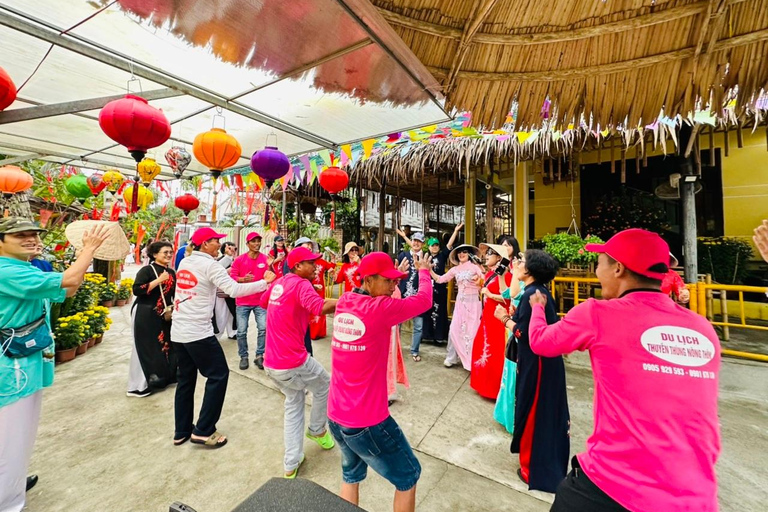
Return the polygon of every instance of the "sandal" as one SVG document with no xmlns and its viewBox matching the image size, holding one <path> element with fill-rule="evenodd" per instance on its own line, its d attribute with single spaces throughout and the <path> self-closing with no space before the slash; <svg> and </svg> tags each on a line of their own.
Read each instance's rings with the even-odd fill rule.
<svg viewBox="0 0 768 512">
<path fill-rule="evenodd" d="M 421 359 L 420 355 L 416 354 L 417 355 L 412 355 L 413 361 L 416 362 L 420 362 L 421 360 Z"/>
<path fill-rule="evenodd" d="M 173 442 L 174 446 L 178 446 L 182 445 L 191 439 L 191 435 L 188 435 L 178 439 L 174 439 Z"/>
<path fill-rule="evenodd" d="M 195 444 L 199 444 L 205 446 L 206 448 L 210 448 L 214 449 L 219 448 L 227 444 L 228 439 L 217 431 L 212 434 L 206 439 L 196 439 L 193 437 L 191 437 L 191 443 Z"/>
</svg>

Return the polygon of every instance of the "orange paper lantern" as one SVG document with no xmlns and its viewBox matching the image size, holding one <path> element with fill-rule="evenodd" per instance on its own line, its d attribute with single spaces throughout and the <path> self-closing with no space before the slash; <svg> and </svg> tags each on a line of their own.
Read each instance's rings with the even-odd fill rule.
<svg viewBox="0 0 768 512">
<path fill-rule="evenodd" d="M 212 128 L 211 130 L 197 135 L 194 140 L 193 147 L 193 154 L 198 161 L 210 170 L 213 177 L 218 178 L 223 170 L 236 164 L 240 157 L 242 152 L 241 144 L 223 129 L 219 128 Z"/>
<path fill-rule="evenodd" d="M 14 194 L 25 191 L 33 186 L 33 179 L 31 175 L 20 168 L 16 166 L 8 165 L 9 166 L 0 167 L 0 190 L 7 198 Z"/>
</svg>

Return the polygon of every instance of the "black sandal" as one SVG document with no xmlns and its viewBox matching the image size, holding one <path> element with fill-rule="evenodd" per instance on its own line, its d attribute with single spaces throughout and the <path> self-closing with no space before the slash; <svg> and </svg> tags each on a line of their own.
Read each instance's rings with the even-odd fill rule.
<svg viewBox="0 0 768 512">
<path fill-rule="evenodd" d="M 412 358 L 414 362 L 419 362 L 423 359 L 421 359 L 420 355 L 416 354 L 417 355 L 412 355 Z"/>
</svg>

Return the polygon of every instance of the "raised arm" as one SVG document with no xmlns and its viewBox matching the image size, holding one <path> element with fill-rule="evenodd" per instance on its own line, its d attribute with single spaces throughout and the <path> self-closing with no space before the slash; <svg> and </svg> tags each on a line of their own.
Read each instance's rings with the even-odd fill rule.
<svg viewBox="0 0 768 512">
<path fill-rule="evenodd" d="M 460 231 L 464 225 L 464 223 L 462 222 L 456 226 L 446 246 L 447 249 L 452 250 L 455 242 L 457 238 Z"/>
<path fill-rule="evenodd" d="M 547 326 L 545 307 L 547 299 L 538 291 L 529 299 L 532 310 L 529 326 L 529 339 L 531 350 L 538 355 L 546 357 L 553 357 L 573 352 L 577 350 L 585 350 L 590 348 L 596 337 L 596 319 L 592 311 L 594 298 L 582 303 L 575 307 L 564 317 L 560 321 Z"/>
<path fill-rule="evenodd" d="M 407 244 L 407 245 L 411 246 L 411 239 L 408 237 L 406 235 L 402 230 L 398 228 L 396 231 L 399 236 L 404 239 L 404 240 Z M 398 250 L 402 249 L 398 247 L 397 250 Z"/>
<path fill-rule="evenodd" d="M 450 268 L 445 274 L 441 276 L 431 271 L 431 275 L 436 282 L 442 284 L 447 283 L 454 278 L 456 271 L 457 266 L 455 266 Z"/>
<path fill-rule="evenodd" d="M 61 284 L 61 288 L 67 289 L 68 296 L 73 295 L 77 290 L 82 282 L 96 251 L 106 239 L 108 235 L 107 227 L 103 225 L 99 225 L 85 233 L 83 236 L 83 248 L 76 259 L 63 274 Z"/>
<path fill-rule="evenodd" d="M 263 280 L 247 283 L 238 283 L 230 277 L 226 270 L 221 265 L 210 265 L 208 276 L 213 284 L 227 295 L 234 298 L 250 295 L 265 291 L 270 283 L 274 280 L 275 276 L 270 270 L 266 272 Z"/>
</svg>

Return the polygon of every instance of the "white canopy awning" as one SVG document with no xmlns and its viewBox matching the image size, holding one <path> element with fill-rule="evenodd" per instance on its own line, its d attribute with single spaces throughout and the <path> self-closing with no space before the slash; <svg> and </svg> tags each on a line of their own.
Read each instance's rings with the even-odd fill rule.
<svg viewBox="0 0 768 512">
<path fill-rule="evenodd" d="M 154 107 L 161 108 L 172 124 L 171 140 L 150 152 L 163 167 L 162 179 L 174 177 L 163 156 L 172 145 L 186 145 L 190 152 L 194 136 L 211 128 L 218 111 L 223 117 L 214 121 L 237 138 L 243 147 L 242 163 L 246 165 L 251 154 L 266 145 L 268 134 L 275 133 L 280 149 L 291 156 L 447 120 L 438 84 L 367 0 L 34 0 L 4 0 L 0 7 L 0 66 L 6 70 L 19 89 L 18 100 L 0 115 L 0 154 L 33 157 L 73 165 L 134 170 L 135 164 L 127 150 L 107 137 L 97 123 L 101 106 L 129 91 L 147 98 Z M 194 159 L 187 172 L 192 175 L 208 171 Z"/>
</svg>

